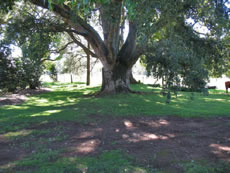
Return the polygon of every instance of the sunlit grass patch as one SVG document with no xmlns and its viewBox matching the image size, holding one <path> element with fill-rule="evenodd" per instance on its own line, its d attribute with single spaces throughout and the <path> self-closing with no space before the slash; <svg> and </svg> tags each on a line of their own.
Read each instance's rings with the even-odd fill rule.
<svg viewBox="0 0 230 173">
<path fill-rule="evenodd" d="M 49 173 L 53 172 L 57 173 L 72 172 L 85 172 L 89 173 L 102 172 L 120 173 L 125 172 L 134 173 L 159 172 L 159 170 L 150 170 L 147 165 L 139 165 L 138 161 L 121 151 L 96 151 L 94 145 L 84 146 L 83 145 L 97 140 L 93 139 L 85 140 L 82 145 L 75 145 L 74 149 L 81 153 L 91 150 L 91 153 L 80 157 L 73 155 L 69 156 L 66 152 L 58 149 L 62 148 L 69 149 L 68 146 L 72 134 L 71 125 L 77 125 L 85 123 L 86 126 L 93 124 L 106 122 L 112 117 L 128 117 L 135 116 L 139 117 L 148 116 L 158 116 L 201 117 L 224 116 L 230 116 L 230 109 L 229 104 L 230 96 L 220 92 L 215 93 L 213 90 L 209 95 L 204 97 L 202 93 L 178 92 L 177 97 L 172 92 L 172 97 L 169 104 L 166 103 L 166 97 L 161 94 L 161 89 L 141 84 L 133 85 L 131 89 L 142 92 L 135 94 L 126 94 L 112 95 L 101 97 L 90 95 L 100 90 L 100 87 L 87 87 L 83 84 L 54 84 L 48 86 L 53 88 L 51 92 L 41 94 L 29 97 L 27 101 L 20 105 L 5 106 L 0 108 L 0 135 L 4 136 L 3 140 L 9 138 L 12 145 L 12 149 L 16 148 L 27 151 L 26 156 L 13 163 L 9 163 L 9 166 L 4 165 L 0 168 L 10 172 L 45 172 Z M 193 165 L 186 167 L 186 171 L 192 171 L 201 169 L 206 165 L 196 166 Z M 146 133 L 144 137 L 152 138 L 156 138 L 159 136 Z M 166 152 L 159 151 L 163 157 L 168 157 Z M 111 145 L 120 145 L 115 142 L 111 141 Z M 69 129 L 65 125 L 70 125 Z M 205 171 L 210 169 L 204 168 Z M 191 95 L 194 97 L 192 100 Z M 128 127 L 129 125 L 123 124 Z"/>
<path fill-rule="evenodd" d="M 209 89 L 209 93 L 214 94 L 225 94 L 227 92 L 225 90 L 211 89 Z"/>
<path fill-rule="evenodd" d="M 19 130 L 21 131 L 11 132 L 4 134 L 5 137 L 13 137 L 22 136 L 27 136 L 28 135 L 33 131 L 29 130 Z"/>
<path fill-rule="evenodd" d="M 55 113 L 61 112 L 61 110 L 49 110 L 39 113 L 30 115 L 32 116 L 30 117 L 43 116 L 50 116 Z"/>
<path fill-rule="evenodd" d="M 26 102 L 20 105 L 15 105 L 5 106 L 0 108 L 0 133 L 11 129 L 15 131 L 15 130 L 27 127 L 34 123 L 38 123 L 44 121 L 52 122 L 53 121 L 92 121 L 87 117 L 90 115 L 117 116 L 169 116 L 194 117 L 226 116 L 230 116 L 230 109 L 229 105 L 230 101 L 230 96 L 215 90 L 211 90 L 209 96 L 203 96 L 202 93 L 178 92 L 177 97 L 172 93 L 172 97 L 169 104 L 166 103 L 166 96 L 161 95 L 161 88 L 153 88 L 153 87 L 141 84 L 131 86 L 133 90 L 140 91 L 142 92 L 138 94 L 125 94 L 113 95 L 102 97 L 97 97 L 88 95 L 99 91 L 100 87 L 86 87 L 85 84 L 79 83 L 68 84 L 60 83 L 46 83 L 45 85 L 49 87 L 57 87 L 50 92 L 30 97 Z M 191 94 L 193 98 L 191 101 Z"/>
<path fill-rule="evenodd" d="M 28 109 L 29 107 L 25 105 L 6 105 L 8 106 L 4 106 L 3 109 L 5 110 L 9 110 L 14 109 L 15 110 L 20 109 L 18 110 Z M 1 107 L 0 110 L 1 112 Z M 0 116 L 1 116 L 1 115 L 0 114 Z"/>
</svg>

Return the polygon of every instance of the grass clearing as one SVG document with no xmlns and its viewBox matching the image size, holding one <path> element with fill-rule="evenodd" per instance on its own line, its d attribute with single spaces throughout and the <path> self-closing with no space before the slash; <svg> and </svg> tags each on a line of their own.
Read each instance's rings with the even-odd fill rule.
<svg viewBox="0 0 230 173">
<path fill-rule="evenodd" d="M 101 172 L 110 173 L 129 172 L 146 173 L 144 172 L 161 173 L 173 173 L 173 170 L 182 170 L 186 173 L 204 171 L 215 171 L 213 173 L 225 173 L 224 171 L 228 170 L 228 165 L 221 166 L 210 164 L 202 164 L 198 162 L 191 164 L 182 164 L 181 157 L 190 162 L 192 157 L 196 158 L 196 155 L 189 157 L 182 154 L 191 151 L 182 151 L 184 145 L 180 146 L 180 142 L 184 140 L 188 150 L 193 146 L 197 146 L 201 142 L 200 148 L 204 146 L 205 153 L 220 153 L 214 155 L 220 160 L 225 157 L 230 160 L 229 151 L 228 151 L 230 136 L 228 134 L 230 121 L 228 118 L 230 115 L 230 95 L 226 95 L 224 91 L 210 90 L 209 96 L 204 96 L 200 93 L 193 93 L 194 98 L 192 101 L 190 92 L 179 92 L 176 98 L 173 94 L 170 104 L 166 104 L 166 98 L 160 94 L 161 88 L 155 88 L 145 85 L 133 85 L 131 89 L 143 92 L 139 94 L 124 94 L 101 97 L 90 96 L 88 95 L 98 91 L 100 87 L 87 87 L 81 83 L 68 84 L 52 83 L 46 83 L 44 87 L 49 87 L 53 91 L 37 95 L 31 96 L 27 101 L 19 105 L 0 106 L 0 172 L 45 172 L 49 173 L 53 172 L 57 173 L 68 172 L 82 172 L 93 173 Z M 183 140 L 176 132 L 183 133 Z M 201 141 L 204 135 L 206 139 L 204 144 Z M 179 151 L 175 154 L 174 150 L 178 148 Z M 198 147 L 194 152 L 200 152 Z M 207 155 L 204 155 L 204 161 Z"/>
<path fill-rule="evenodd" d="M 84 95 L 98 91 L 100 87 L 85 87 L 85 85 L 77 83 L 73 84 L 58 84 L 54 83 L 48 84 L 46 82 L 45 86 L 50 88 L 54 91 L 47 93 L 30 97 L 28 101 L 20 105 L 13 105 L 0 107 L 0 129 L 0 133 L 7 131 L 13 131 L 30 125 L 34 123 L 41 123 L 45 121 L 83 121 L 87 122 L 89 120 L 88 116 L 91 115 L 114 116 L 166 116 L 171 115 L 183 117 L 199 117 L 222 116 L 229 116 L 230 109 L 229 105 L 230 101 L 229 95 L 225 95 L 224 92 L 215 92 L 215 90 L 211 91 L 210 96 L 203 96 L 199 93 L 194 93 L 194 100 L 190 99 L 191 92 L 179 92 L 178 97 L 172 96 L 172 100 L 170 104 L 166 104 L 166 98 L 161 95 L 159 88 L 154 88 L 144 85 L 133 85 L 132 88 L 137 91 L 148 92 L 144 94 L 130 94 L 126 95 L 124 94 L 102 97 L 89 97 Z"/>
</svg>

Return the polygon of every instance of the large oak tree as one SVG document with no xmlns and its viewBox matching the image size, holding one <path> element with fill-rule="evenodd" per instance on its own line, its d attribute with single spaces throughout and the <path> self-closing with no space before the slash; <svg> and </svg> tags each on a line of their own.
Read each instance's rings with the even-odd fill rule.
<svg viewBox="0 0 230 173">
<path fill-rule="evenodd" d="M 50 10 L 55 15 L 61 18 L 63 25 L 51 26 L 58 32 L 66 32 L 77 43 L 75 39 L 77 35 L 82 37 L 88 41 L 93 51 L 90 50 L 79 42 L 78 44 L 83 47 L 86 52 L 99 59 L 103 65 L 103 81 L 101 91 L 102 94 L 126 92 L 130 92 L 129 84 L 130 84 L 129 78 L 132 67 L 141 55 L 147 51 L 151 51 L 151 45 L 154 35 L 158 33 L 166 26 L 173 25 L 176 23 L 181 23 L 191 28 L 195 34 L 200 35 L 197 31 L 193 29 L 193 24 L 185 24 L 188 19 L 206 26 L 210 32 L 209 37 L 221 38 L 219 37 L 230 30 L 224 21 L 229 18 L 229 10 L 226 5 L 227 0 L 209 0 L 205 1 L 201 0 L 142 0 L 144 1 L 136 0 L 25 0 L 26 3 L 31 3 L 42 8 Z M 123 42 L 124 25 L 125 21 L 129 27 L 128 35 L 125 41 Z M 92 25 L 92 20 L 101 26 L 102 34 Z M 6 6 L 10 8 L 14 1 L 11 1 L 0 4 L 2 7 Z"/>
</svg>

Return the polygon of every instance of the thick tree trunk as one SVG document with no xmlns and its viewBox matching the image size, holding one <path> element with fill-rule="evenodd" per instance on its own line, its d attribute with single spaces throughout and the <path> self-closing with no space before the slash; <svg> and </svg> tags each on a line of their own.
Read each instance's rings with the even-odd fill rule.
<svg viewBox="0 0 230 173">
<path fill-rule="evenodd" d="M 128 93 L 132 92 L 130 88 L 130 75 L 131 71 L 130 68 L 127 67 L 120 64 L 119 65 L 115 65 L 112 69 L 110 68 L 104 67 L 102 70 L 102 85 L 100 94 L 102 95 L 122 93 Z"/>
</svg>

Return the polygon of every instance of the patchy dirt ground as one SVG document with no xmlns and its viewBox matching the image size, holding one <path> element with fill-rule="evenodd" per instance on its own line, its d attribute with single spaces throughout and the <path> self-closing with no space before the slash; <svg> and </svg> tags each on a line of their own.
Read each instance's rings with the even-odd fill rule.
<svg viewBox="0 0 230 173">
<path fill-rule="evenodd" d="M 0 134 L 0 166 L 22 158 L 36 151 L 33 145 L 22 149 L 21 144 L 26 141 L 33 143 L 37 138 L 36 145 L 39 145 L 39 139 L 43 138 L 52 141 L 47 144 L 48 148 L 55 149 L 63 148 L 68 150 L 63 155 L 63 157 L 76 156 L 88 156 L 97 155 L 106 150 L 114 150 L 119 149 L 134 157 L 138 163 L 146 167 L 150 167 L 167 170 L 171 173 L 176 173 L 183 172 L 183 168 L 181 164 L 187 161 L 198 160 L 203 160 L 214 163 L 222 160 L 230 162 L 230 118 L 213 118 L 207 119 L 197 118 L 189 119 L 174 117 L 145 117 L 137 118 L 133 117 L 123 118 L 107 118 L 94 115 L 90 117 L 96 121 L 85 125 L 71 122 L 57 123 L 50 123 L 39 125 L 35 125 L 30 128 L 25 130 L 36 130 L 53 129 L 50 134 L 38 135 L 36 139 L 25 136 L 16 140 L 9 140 Z M 62 128 L 62 133 L 68 137 L 61 141 L 55 140 L 55 137 L 59 136 L 59 130 L 55 130 L 56 127 Z"/>
<path fill-rule="evenodd" d="M 32 90 L 33 89 L 28 89 L 22 90 L 12 94 L 13 93 L 9 93 L 2 95 L 0 95 L 0 106 L 9 105 L 14 105 L 23 103 L 28 97 L 28 96 L 40 94 L 47 92 L 51 91 L 49 90 L 51 89 L 43 88 L 42 89 Z"/>
</svg>

